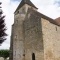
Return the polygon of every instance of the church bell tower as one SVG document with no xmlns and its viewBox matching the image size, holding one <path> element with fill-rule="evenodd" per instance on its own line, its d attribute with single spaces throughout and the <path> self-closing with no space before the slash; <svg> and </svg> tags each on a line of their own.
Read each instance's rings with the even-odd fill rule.
<svg viewBox="0 0 60 60">
<path fill-rule="evenodd" d="M 11 50 L 10 55 L 10 60 L 24 60 L 25 53 L 24 48 L 24 39 L 23 26 L 23 22 L 25 18 L 26 14 L 28 10 L 28 8 L 34 8 L 32 9 L 37 10 L 37 7 L 29 0 L 22 0 L 17 8 L 14 13 L 14 24 L 12 26 L 12 33 L 11 37 L 10 50 Z"/>
</svg>

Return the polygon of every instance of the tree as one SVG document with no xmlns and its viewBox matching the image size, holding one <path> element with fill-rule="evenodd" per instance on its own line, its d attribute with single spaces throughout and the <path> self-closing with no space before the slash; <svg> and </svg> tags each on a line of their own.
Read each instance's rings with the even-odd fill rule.
<svg viewBox="0 0 60 60">
<path fill-rule="evenodd" d="M 1 8 L 2 8 L 1 5 L 2 3 L 0 1 L 0 44 L 1 44 L 7 39 L 5 37 L 8 35 L 5 33 L 6 29 L 5 24 L 6 26 L 5 21 L 4 17 L 6 16 L 2 16 L 3 12 Z"/>
<path fill-rule="evenodd" d="M 8 59 L 10 51 L 8 50 L 0 50 L 0 57 L 1 57 L 5 58 L 3 59 L 6 60 L 7 57 Z"/>
</svg>

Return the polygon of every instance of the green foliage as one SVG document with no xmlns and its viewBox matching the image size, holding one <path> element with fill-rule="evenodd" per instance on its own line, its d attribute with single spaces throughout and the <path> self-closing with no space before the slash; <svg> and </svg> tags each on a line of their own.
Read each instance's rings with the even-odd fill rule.
<svg viewBox="0 0 60 60">
<path fill-rule="evenodd" d="M 0 57 L 3 57 L 5 59 L 9 57 L 9 52 L 11 51 L 7 50 L 0 50 Z"/>
<path fill-rule="evenodd" d="M 5 34 L 6 28 L 5 24 L 6 26 L 5 21 L 4 17 L 6 16 L 2 16 L 3 14 L 3 12 L 1 8 L 2 8 L 0 5 L 0 44 L 1 44 L 6 40 L 5 36 L 7 36 L 6 32 Z M 0 4 L 1 6 L 1 1 Z"/>
</svg>

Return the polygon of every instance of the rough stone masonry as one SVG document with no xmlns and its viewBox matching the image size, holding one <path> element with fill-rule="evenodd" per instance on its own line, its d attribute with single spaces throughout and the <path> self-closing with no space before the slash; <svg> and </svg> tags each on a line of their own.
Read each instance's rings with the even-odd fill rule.
<svg viewBox="0 0 60 60">
<path fill-rule="evenodd" d="M 12 26 L 11 42 L 10 45 L 10 60 L 60 60 L 60 18 L 58 18 L 54 20 L 48 17 L 37 11 L 37 7 L 29 0 L 22 0 L 21 2 L 14 13 L 14 24 Z"/>
</svg>

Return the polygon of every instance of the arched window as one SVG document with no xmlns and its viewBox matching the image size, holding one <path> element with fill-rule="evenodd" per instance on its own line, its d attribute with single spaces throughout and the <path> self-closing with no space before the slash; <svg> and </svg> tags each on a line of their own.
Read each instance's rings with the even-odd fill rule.
<svg viewBox="0 0 60 60">
<path fill-rule="evenodd" d="M 32 60 L 35 60 L 35 55 L 36 54 L 32 53 Z"/>
</svg>

